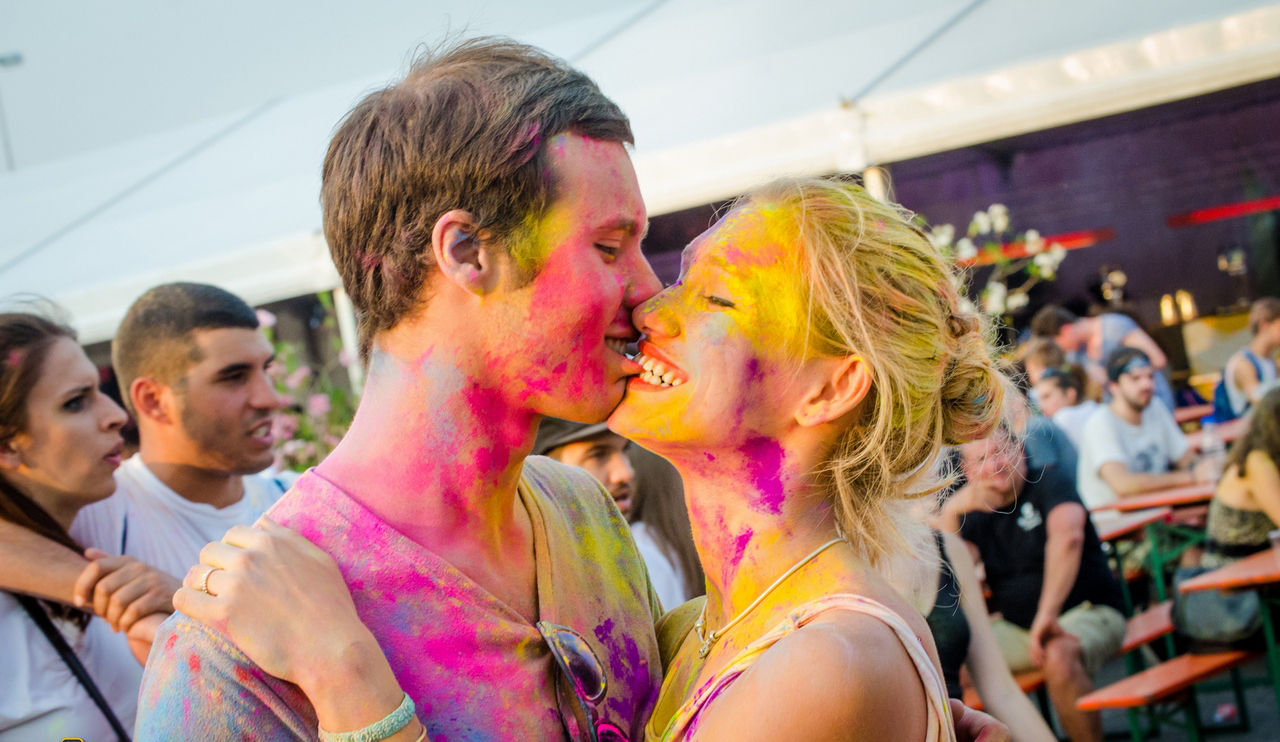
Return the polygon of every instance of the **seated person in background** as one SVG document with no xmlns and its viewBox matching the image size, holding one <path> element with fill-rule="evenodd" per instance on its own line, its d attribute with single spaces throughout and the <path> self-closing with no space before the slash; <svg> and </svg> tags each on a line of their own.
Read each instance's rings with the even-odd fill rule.
<svg viewBox="0 0 1280 742">
<path fill-rule="evenodd" d="M 1088 420 L 1101 405 L 1085 396 L 1086 377 L 1082 368 L 1074 363 L 1046 369 L 1034 387 L 1035 398 L 1043 414 L 1064 432 L 1076 449 L 1080 449 L 1084 426 Z"/>
<path fill-rule="evenodd" d="M 1195 453 L 1167 407 L 1155 398 L 1155 372 L 1146 353 L 1136 348 L 1120 348 L 1109 357 L 1106 367 L 1112 398 L 1088 420 L 1084 428 L 1079 460 L 1078 483 L 1080 495 L 1090 509 L 1127 497 L 1153 491 L 1195 484 L 1199 476 L 1189 468 Z"/>
<path fill-rule="evenodd" d="M 1014 673 L 1041 667 L 1051 699 L 1072 742 L 1099 741 L 1103 738 L 1100 717 L 1077 710 L 1076 700 L 1093 689 L 1092 676 L 1120 649 L 1126 628 L 1120 588 L 1107 564 L 1096 532 L 1071 482 L 1052 469 L 1030 470 L 1020 444 L 1010 432 L 1001 430 L 989 438 L 962 447 L 962 466 L 972 488 L 981 493 L 986 507 L 966 514 L 959 535 L 977 548 L 984 565 L 993 603 L 1001 615 L 991 623 L 1005 661 Z"/>
<path fill-rule="evenodd" d="M 1231 356 L 1223 370 L 1221 385 L 1229 410 L 1223 410 L 1215 390 L 1215 417 L 1222 421 L 1241 417 L 1277 383 L 1277 366 L 1274 356 L 1280 349 L 1280 298 L 1266 297 L 1253 302 L 1249 316 L 1249 328 L 1253 337 L 1246 346 Z"/>
<path fill-rule="evenodd" d="M 45 539 L 72 554 L 83 554 L 82 546 L 67 533 L 80 508 L 110 496 L 116 490 L 114 476 L 124 444 L 119 432 L 128 417 L 112 400 L 97 391 L 97 372 L 68 328 L 35 314 L 13 312 L 0 315 L 0 396 L 0 522 Z M 132 732 L 142 669 L 125 643 L 113 636 L 108 622 L 92 615 L 92 604 L 80 610 L 62 604 L 0 591 L 0 740 L 55 740 L 72 734 L 94 740 L 114 740 Z M 102 709 L 61 658 L 52 640 L 61 636 L 107 703 Z M 131 635 L 147 647 L 161 617 L 153 616 L 131 625 Z"/>
<path fill-rule="evenodd" d="M 624 517 L 630 518 L 635 503 L 636 479 L 630 456 L 635 447 L 621 436 L 608 430 L 605 423 L 585 424 L 547 417 L 541 421 L 532 454 L 546 456 L 561 463 L 586 470 L 605 487 Z M 684 583 L 677 567 L 647 531 L 633 523 L 631 529 L 638 550 L 645 564 L 652 585 L 664 609 L 674 608 L 687 601 Z"/>
<path fill-rule="evenodd" d="M 1030 468 L 1034 470 L 1044 469 L 1057 471 L 1075 488 L 1079 463 L 1077 450 L 1067 433 L 1046 417 L 1037 413 L 1028 405 L 1021 403 L 1012 413 L 1012 422 L 1016 427 Z M 981 493 L 968 486 L 962 466 L 955 479 L 953 493 L 947 497 L 935 522 L 940 529 L 954 532 L 958 530 L 961 517 L 966 513 L 985 506 L 985 501 Z M 959 464 L 958 456 L 952 463 Z"/>
<path fill-rule="evenodd" d="M 1280 388 L 1267 393 L 1258 402 L 1248 430 L 1232 447 L 1226 465 L 1226 470 L 1210 503 L 1206 529 L 1207 540 L 1200 564 L 1206 567 L 1219 567 L 1269 547 L 1268 533 L 1280 525 L 1280 471 L 1276 465 L 1280 460 Z"/>
<path fill-rule="evenodd" d="M 628 452 L 637 475 L 633 508 L 629 515 L 632 533 L 645 561 L 650 561 L 646 549 L 658 551 L 672 565 L 679 579 L 680 603 L 671 604 L 670 609 L 706 593 L 705 576 L 693 538 L 690 518 L 686 504 L 682 479 L 678 471 L 668 461 L 633 443 Z"/>
<path fill-rule="evenodd" d="M 990 623 L 972 557 L 962 540 L 953 534 L 933 531 L 934 539 L 925 543 L 929 547 L 915 554 L 907 569 L 920 570 L 920 575 L 911 574 L 910 582 L 918 586 L 912 599 L 914 605 L 925 617 L 935 641 L 949 696 L 957 700 L 964 696 L 959 677 L 962 666 L 967 669 L 979 696 L 988 712 L 1007 725 L 1018 742 L 1056 742 L 1056 738 L 1040 714 L 1016 684 L 1006 664 Z"/>
<path fill-rule="evenodd" d="M 71 604 L 77 599 L 94 605 L 121 632 L 146 613 L 123 608 L 145 591 L 142 583 L 119 593 L 120 583 L 138 578 L 150 564 L 165 584 L 149 583 L 146 589 L 160 601 L 140 604 L 155 610 L 172 611 L 171 598 L 207 541 L 220 539 L 230 526 L 251 524 L 284 493 L 276 481 L 253 475 L 272 464 L 272 418 L 283 402 L 266 372 L 275 352 L 258 327 L 257 315 L 243 300 L 221 289 L 203 284 L 175 283 L 150 289 L 132 305 L 113 342 L 113 363 L 127 402 L 135 414 L 142 439 L 140 453 L 126 460 L 115 473 L 116 494 L 82 509 L 69 530 L 75 541 L 111 555 L 89 563 L 78 553 L 36 533 L 0 521 L 0 586 Z"/>
<path fill-rule="evenodd" d="M 1034 338 L 1021 347 L 1019 355 L 1026 372 L 1028 383 L 1034 388 L 1046 370 L 1063 366 L 1067 362 L 1065 353 L 1051 338 Z"/>
<path fill-rule="evenodd" d="M 1150 336 L 1130 317 L 1117 313 L 1105 313 L 1094 317 L 1080 318 L 1070 311 L 1058 305 L 1050 305 L 1039 310 L 1030 322 L 1034 336 L 1053 339 L 1067 355 L 1067 360 L 1081 365 L 1092 380 L 1109 392 L 1105 371 L 1106 360 L 1120 348 L 1132 348 L 1140 350 L 1146 355 L 1154 373 L 1153 382 L 1156 395 L 1170 411 L 1175 407 L 1175 400 L 1166 375 L 1167 360 L 1163 352 Z"/>
</svg>

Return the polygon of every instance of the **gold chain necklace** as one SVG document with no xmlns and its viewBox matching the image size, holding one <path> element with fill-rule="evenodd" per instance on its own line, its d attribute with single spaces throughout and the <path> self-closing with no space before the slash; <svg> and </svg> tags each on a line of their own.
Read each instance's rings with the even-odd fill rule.
<svg viewBox="0 0 1280 742">
<path fill-rule="evenodd" d="M 701 643 L 699 654 L 699 659 L 705 659 L 716 641 L 721 638 L 763 601 L 765 597 L 782 584 L 785 580 L 828 548 L 844 540 L 840 538 L 835 538 L 819 547 L 794 565 L 784 573 L 767 588 L 748 606 L 722 628 L 706 633 L 706 603 L 704 602 L 700 616 L 694 625 L 694 629 Z"/>
</svg>

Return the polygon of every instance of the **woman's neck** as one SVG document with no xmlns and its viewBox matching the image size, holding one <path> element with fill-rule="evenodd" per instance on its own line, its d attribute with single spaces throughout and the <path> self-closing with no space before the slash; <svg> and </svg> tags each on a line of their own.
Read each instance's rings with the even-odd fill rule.
<svg viewBox="0 0 1280 742">
<path fill-rule="evenodd" d="M 88 502 L 81 497 L 72 496 L 43 487 L 19 475 L 5 477 L 8 484 L 24 495 L 42 509 L 60 525 L 64 531 L 69 531 L 74 520 L 79 511 Z"/>
<path fill-rule="evenodd" d="M 820 489 L 808 474 L 818 462 L 786 451 L 775 441 L 756 441 L 737 451 L 715 454 L 699 454 L 701 462 L 673 460 L 682 475 L 695 545 L 706 574 L 708 624 L 712 628 L 722 626 L 743 611 L 791 567 L 838 534 L 830 507 L 824 500 Z"/>
</svg>

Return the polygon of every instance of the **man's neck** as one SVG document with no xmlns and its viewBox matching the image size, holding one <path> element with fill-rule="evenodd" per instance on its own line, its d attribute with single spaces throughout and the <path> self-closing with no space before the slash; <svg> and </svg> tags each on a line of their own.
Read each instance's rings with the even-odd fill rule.
<svg viewBox="0 0 1280 742">
<path fill-rule="evenodd" d="M 1248 346 L 1250 351 L 1259 358 L 1269 358 L 1273 356 L 1277 349 L 1273 343 L 1262 333 L 1253 337 Z"/>
<path fill-rule="evenodd" d="M 476 373 L 469 373 L 465 354 L 427 351 L 416 355 L 375 350 L 359 409 L 344 439 L 316 470 L 405 536 L 441 554 L 460 549 L 492 558 L 502 556 L 505 547 L 528 540 L 511 537 L 521 531 L 516 495 L 524 459 L 532 447 L 538 419 L 533 412 L 508 408 L 501 390 Z"/>
<path fill-rule="evenodd" d="M 1141 424 L 1143 410 L 1135 408 L 1125 400 L 1118 394 L 1113 395 L 1109 406 L 1113 413 L 1122 420 L 1136 426 Z"/>
<path fill-rule="evenodd" d="M 173 457 L 166 456 L 149 448 L 144 444 L 139 453 L 142 463 L 167 487 L 188 501 L 205 504 L 221 509 L 239 502 L 244 494 L 243 477 L 226 471 L 203 468 L 173 461 Z"/>
</svg>

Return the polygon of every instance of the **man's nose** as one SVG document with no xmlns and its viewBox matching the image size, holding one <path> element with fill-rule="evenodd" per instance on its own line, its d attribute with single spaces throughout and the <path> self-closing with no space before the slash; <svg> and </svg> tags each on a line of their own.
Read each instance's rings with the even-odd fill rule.
<svg viewBox="0 0 1280 742">
<path fill-rule="evenodd" d="M 657 294 L 663 287 L 648 261 L 638 249 L 635 253 L 635 259 L 631 261 L 627 276 L 627 290 L 624 296 L 625 306 L 629 309 L 633 309 Z"/>
</svg>

